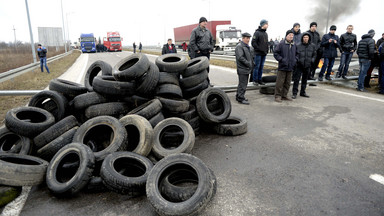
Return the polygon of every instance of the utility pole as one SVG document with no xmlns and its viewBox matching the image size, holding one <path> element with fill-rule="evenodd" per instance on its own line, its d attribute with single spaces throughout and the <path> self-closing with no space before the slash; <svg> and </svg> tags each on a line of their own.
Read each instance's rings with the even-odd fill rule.
<svg viewBox="0 0 384 216">
<path fill-rule="evenodd" d="M 328 11 L 327 21 L 326 26 L 325 33 L 327 33 L 328 29 L 329 22 L 330 10 L 331 4 L 331 0 L 329 0 Z"/>
<path fill-rule="evenodd" d="M 27 15 L 29 27 L 30 35 L 31 44 L 32 52 L 34 63 L 36 63 L 37 62 L 35 50 L 34 44 L 32 31 L 30 18 L 29 13 L 28 3 L 27 0 L 25 0 L 26 6 Z"/>
<path fill-rule="evenodd" d="M 16 34 L 15 30 L 16 30 L 13 24 L 14 38 L 14 45 L 16 50 Z"/>
<path fill-rule="evenodd" d="M 61 7 L 62 19 L 63 33 L 63 38 L 64 42 L 65 52 L 67 52 L 67 47 L 66 42 L 65 31 L 64 18 L 63 11 L 62 0 L 61 1 Z"/>
</svg>

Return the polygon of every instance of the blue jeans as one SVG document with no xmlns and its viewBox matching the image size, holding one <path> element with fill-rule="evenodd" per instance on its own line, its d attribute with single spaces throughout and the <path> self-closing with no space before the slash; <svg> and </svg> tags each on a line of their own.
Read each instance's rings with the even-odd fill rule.
<svg viewBox="0 0 384 216">
<path fill-rule="evenodd" d="M 255 67 L 253 73 L 253 81 L 257 82 L 260 81 L 261 81 L 263 70 L 264 65 L 266 57 L 265 55 L 256 55 L 254 59 L 255 63 Z"/>
<path fill-rule="evenodd" d="M 371 63 L 371 60 L 367 59 L 359 59 L 360 71 L 358 81 L 358 89 L 364 89 L 364 81 Z"/>
<path fill-rule="evenodd" d="M 325 75 L 324 74 L 327 67 L 327 72 L 326 77 L 330 77 L 333 65 L 334 65 L 335 59 L 336 58 L 328 58 L 324 57 L 324 61 L 323 65 L 319 74 L 320 79 L 321 78 Z"/>
<path fill-rule="evenodd" d="M 344 52 L 343 54 L 342 52 L 340 63 L 338 70 L 340 76 L 346 76 L 348 71 L 349 65 L 351 61 L 352 55 L 353 57 L 353 52 Z"/>
<path fill-rule="evenodd" d="M 46 62 L 46 57 L 42 57 L 41 59 L 40 57 L 40 62 L 41 72 L 44 72 L 43 68 L 43 64 L 44 65 L 48 73 L 50 73 Z"/>
</svg>

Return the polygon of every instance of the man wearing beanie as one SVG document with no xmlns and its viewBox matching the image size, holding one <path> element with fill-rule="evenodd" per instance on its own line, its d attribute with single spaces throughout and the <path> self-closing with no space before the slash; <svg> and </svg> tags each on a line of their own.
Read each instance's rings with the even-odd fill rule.
<svg viewBox="0 0 384 216">
<path fill-rule="evenodd" d="M 292 30 L 287 30 L 285 40 L 279 43 L 276 48 L 274 52 L 274 57 L 278 62 L 278 68 L 276 84 L 275 89 L 275 101 L 280 103 L 284 100 L 292 101 L 292 98 L 288 94 L 292 77 L 292 73 L 295 68 L 298 57 L 297 48 L 293 41 L 293 35 L 294 35 Z"/>
<path fill-rule="evenodd" d="M 262 19 L 258 28 L 254 33 L 252 40 L 252 47 L 254 48 L 255 56 L 254 60 L 255 62 L 255 66 L 252 77 L 253 79 L 253 84 L 258 85 L 258 84 L 263 85 L 265 84 L 261 81 L 263 70 L 264 65 L 267 53 L 268 53 L 268 35 L 266 31 L 268 27 L 268 21 L 264 19 Z"/>
<path fill-rule="evenodd" d="M 210 58 L 210 54 L 213 50 L 214 48 L 213 37 L 210 31 L 206 28 L 208 20 L 204 17 L 199 18 L 199 25 L 195 28 L 192 30 L 190 38 L 191 58 L 191 59 L 202 56 L 206 56 L 209 60 Z M 207 68 L 209 74 L 209 67 L 208 69 Z"/>
<path fill-rule="evenodd" d="M 294 23 L 292 30 L 294 34 L 294 36 L 293 40 L 297 47 L 301 42 L 301 38 L 302 34 L 301 36 L 300 24 L 298 23 Z"/>
<path fill-rule="evenodd" d="M 323 52 L 321 45 L 321 39 L 320 35 L 317 31 L 317 23 L 315 22 L 311 22 L 310 27 L 311 28 L 307 31 L 310 35 L 311 39 L 311 43 L 315 45 L 316 51 L 316 58 L 314 62 L 312 64 L 311 69 L 308 80 L 314 80 L 315 72 L 318 66 L 320 59 L 322 58 Z M 317 84 L 313 84 L 311 85 L 315 85 Z"/>
<path fill-rule="evenodd" d="M 359 58 L 360 71 L 358 81 L 358 85 L 357 90 L 360 91 L 365 91 L 364 86 L 364 80 L 367 74 L 367 72 L 371 65 L 371 61 L 374 59 L 375 51 L 375 42 L 373 38 L 374 34 L 374 30 L 370 30 L 367 34 L 363 35 L 361 40 L 359 41 L 357 49 L 357 54 Z"/>
<path fill-rule="evenodd" d="M 319 81 L 323 81 L 323 77 L 326 70 L 327 70 L 325 77 L 328 80 L 332 80 L 330 76 L 331 75 L 333 64 L 334 66 L 335 59 L 337 56 L 337 52 L 336 48 L 340 48 L 339 49 L 342 54 L 342 50 L 341 50 L 339 37 L 335 34 L 336 28 L 335 24 L 330 27 L 330 31 L 329 33 L 324 35 L 321 42 L 321 46 L 324 47 L 323 55 L 324 61 L 323 65 L 320 72 L 318 79 Z"/>
<path fill-rule="evenodd" d="M 38 44 L 38 49 L 37 49 L 39 60 L 40 58 L 40 62 L 41 72 L 44 72 L 43 67 L 43 65 L 46 69 L 48 74 L 50 73 L 49 69 L 47 65 L 47 61 L 46 57 L 47 49 L 40 44 Z"/>
<path fill-rule="evenodd" d="M 341 35 L 340 40 L 340 45 L 343 52 L 341 55 L 340 66 L 339 64 L 338 72 L 336 77 L 338 78 L 343 77 L 341 78 L 346 79 L 346 75 L 347 75 L 350 62 L 352 58 L 354 52 L 356 51 L 357 45 L 356 35 L 352 33 L 353 27 L 352 25 L 348 25 L 347 28 L 347 32 Z"/>
</svg>

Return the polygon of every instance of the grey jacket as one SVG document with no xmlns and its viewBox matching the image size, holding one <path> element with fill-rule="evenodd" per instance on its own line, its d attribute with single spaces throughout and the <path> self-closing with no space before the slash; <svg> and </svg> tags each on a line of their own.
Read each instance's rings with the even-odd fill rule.
<svg viewBox="0 0 384 216">
<path fill-rule="evenodd" d="M 252 46 L 247 46 L 244 42 L 240 42 L 236 47 L 235 51 L 237 68 L 237 73 L 240 74 L 249 74 L 252 73 L 254 61 L 253 63 L 254 50 Z"/>
<path fill-rule="evenodd" d="M 196 27 L 196 28 L 192 30 L 190 39 L 190 43 L 191 51 L 194 52 L 199 52 L 197 51 L 204 52 L 213 51 L 214 45 L 213 41 L 213 37 L 211 33 L 208 29 L 204 29 L 199 26 Z"/>
</svg>

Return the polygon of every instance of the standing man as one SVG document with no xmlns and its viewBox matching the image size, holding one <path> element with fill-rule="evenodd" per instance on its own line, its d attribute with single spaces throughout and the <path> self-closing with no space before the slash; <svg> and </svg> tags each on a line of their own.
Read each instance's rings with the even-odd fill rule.
<svg viewBox="0 0 384 216">
<path fill-rule="evenodd" d="M 293 40 L 297 47 L 301 42 L 302 36 L 301 34 L 300 25 L 299 23 L 294 23 L 292 30 L 294 34 L 294 36 Z"/>
<path fill-rule="evenodd" d="M 292 77 L 292 73 L 296 65 L 298 58 L 297 48 L 293 41 L 293 37 L 294 35 L 292 30 L 287 30 L 285 40 L 278 44 L 276 48 L 274 53 L 274 57 L 278 62 L 278 68 L 276 84 L 275 89 L 275 101 L 280 103 L 284 100 L 292 101 L 292 98 L 287 95 L 288 94 Z"/>
<path fill-rule="evenodd" d="M 269 42 L 269 52 L 272 53 L 273 53 L 274 49 L 274 42 L 272 38 L 271 38 Z"/>
<path fill-rule="evenodd" d="M 384 41 L 384 34 L 383 32 L 382 36 L 383 37 L 378 40 L 376 45 L 378 46 L 376 47 L 380 47 L 381 43 L 383 43 Z"/>
<path fill-rule="evenodd" d="M 362 36 L 362 40 L 359 41 L 358 45 L 357 52 L 359 59 L 360 71 L 358 81 L 358 85 L 357 90 L 360 91 L 365 91 L 364 86 L 364 80 L 368 70 L 371 64 L 371 62 L 374 58 L 375 50 L 375 42 L 373 38 L 374 34 L 371 33 L 375 31 L 371 30 L 368 32 L 369 33 Z"/>
<path fill-rule="evenodd" d="M 136 45 L 134 41 L 133 46 L 133 52 L 136 53 Z"/>
<path fill-rule="evenodd" d="M 41 72 L 44 72 L 43 67 L 44 65 L 46 69 L 48 74 L 50 73 L 49 70 L 48 66 L 47 65 L 46 55 L 47 51 L 45 47 L 44 47 L 40 44 L 38 44 L 38 49 L 37 49 L 39 60 L 40 58 L 40 62 Z"/>
<path fill-rule="evenodd" d="M 384 43 L 381 43 L 380 47 L 379 45 L 379 57 L 380 61 L 379 74 L 379 92 L 377 93 L 381 94 L 384 94 Z"/>
<path fill-rule="evenodd" d="M 310 37 L 310 33 L 306 32 L 302 35 L 301 43 L 297 46 L 298 58 L 296 69 L 293 76 L 294 81 L 293 90 L 293 94 L 292 98 L 294 99 L 297 97 L 298 89 L 299 82 L 301 77 L 302 82 L 301 83 L 300 96 L 309 98 L 305 91 L 306 89 L 307 81 L 311 68 L 312 63 L 315 61 L 316 57 L 316 49 L 315 45 L 310 42 L 311 38 Z"/>
<path fill-rule="evenodd" d="M 140 41 L 139 46 L 139 51 L 141 54 L 142 48 L 142 43 Z"/>
<path fill-rule="evenodd" d="M 317 31 L 317 24 L 316 22 L 312 22 L 310 25 L 310 29 L 307 31 L 310 35 L 311 39 L 311 43 L 315 45 L 316 51 L 316 58 L 314 62 L 312 64 L 311 69 L 308 80 L 315 80 L 315 78 L 314 78 L 316 70 L 321 59 L 323 54 L 323 49 L 321 46 L 321 39 L 320 35 Z M 315 85 L 314 83 L 313 85 Z"/>
<path fill-rule="evenodd" d="M 255 67 L 253 73 L 253 84 L 256 85 L 261 84 L 259 85 L 263 85 L 266 83 L 263 83 L 261 79 L 262 77 L 263 69 L 267 53 L 268 53 L 268 35 L 266 31 L 269 25 L 268 26 L 268 21 L 264 19 L 263 18 L 260 22 L 260 26 L 258 28 L 254 33 L 252 40 L 252 47 L 254 48 L 255 56 L 254 60 L 255 62 Z"/>
<path fill-rule="evenodd" d="M 240 104 L 250 105 L 247 98 L 245 98 L 245 94 L 249 77 L 249 74 L 252 72 L 253 68 L 253 48 L 249 46 L 250 39 L 251 35 L 248 33 L 243 33 L 242 36 L 242 41 L 236 46 L 235 53 L 236 57 L 237 71 L 239 82 L 237 90 L 236 99 Z"/>
<path fill-rule="evenodd" d="M 176 47 L 175 46 L 172 42 L 172 39 L 168 39 L 167 44 L 164 44 L 162 50 L 162 55 L 170 53 L 177 53 Z"/>
<path fill-rule="evenodd" d="M 325 79 L 329 80 L 333 79 L 330 77 L 335 60 L 337 56 L 337 52 L 336 48 L 340 48 L 339 49 L 342 54 L 342 50 L 341 50 L 339 37 L 335 34 L 336 28 L 335 24 L 330 27 L 330 31 L 329 33 L 324 35 L 321 42 L 321 46 L 324 47 L 323 55 L 324 61 L 324 63 L 321 69 L 318 80 L 323 82 L 323 77 L 326 69 L 327 69 L 327 73 L 326 74 Z"/>
<path fill-rule="evenodd" d="M 335 77 L 339 78 L 341 77 L 346 80 L 346 75 L 347 75 L 350 62 L 352 58 L 354 52 L 356 51 L 357 45 L 356 35 L 352 33 L 353 27 L 352 25 L 348 25 L 347 28 L 347 32 L 341 35 L 340 40 L 340 44 L 342 51 L 340 63 L 338 70 L 337 76 Z"/>
</svg>

